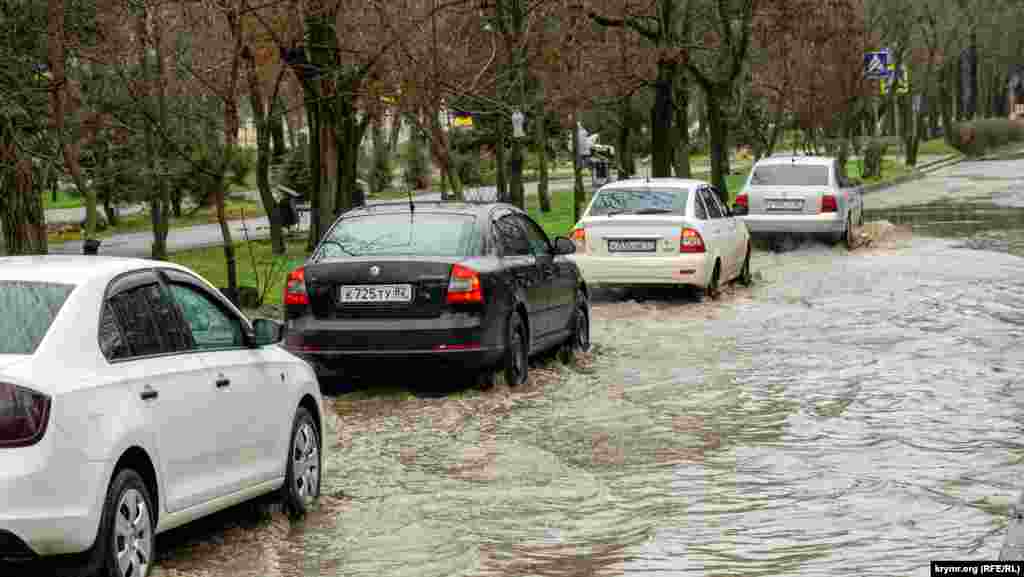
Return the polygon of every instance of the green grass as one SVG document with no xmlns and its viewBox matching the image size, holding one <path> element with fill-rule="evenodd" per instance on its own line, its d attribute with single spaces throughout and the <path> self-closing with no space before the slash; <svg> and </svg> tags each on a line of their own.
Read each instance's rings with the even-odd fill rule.
<svg viewBox="0 0 1024 577">
<path fill-rule="evenodd" d="M 270 239 L 238 242 L 234 243 L 239 285 L 255 287 L 262 292 L 265 287 L 265 295 L 264 305 L 278 305 L 282 303 L 283 290 L 288 273 L 302 264 L 307 257 L 305 234 L 298 238 L 293 237 L 286 240 L 286 254 L 279 256 L 272 255 Z M 227 278 L 224 247 L 211 247 L 174 253 L 169 257 L 171 261 L 188 267 L 219 287 L 227 287 Z"/>
<path fill-rule="evenodd" d="M 568 236 L 575 225 L 573 199 L 574 192 L 572 189 L 551 191 L 550 196 L 551 211 L 547 213 L 540 212 L 539 196 L 526 196 L 526 208 L 531 217 L 545 230 L 549 237 Z M 590 192 L 588 189 L 584 206 L 590 199 Z"/>
<path fill-rule="evenodd" d="M 55 209 L 77 208 L 82 206 L 82 198 L 70 195 L 67 190 L 58 190 L 56 201 L 54 201 L 52 191 L 44 191 L 42 194 L 44 210 Z"/>
<path fill-rule="evenodd" d="M 862 160 L 852 160 L 847 163 L 847 175 L 851 178 L 861 180 L 863 184 L 875 184 L 890 181 L 906 175 L 913 171 L 902 162 L 884 158 L 882 162 L 881 176 L 874 178 L 863 178 L 862 173 Z"/>
<path fill-rule="evenodd" d="M 946 156 L 960 153 L 957 150 L 947 144 L 943 138 L 937 138 L 931 140 L 923 141 L 919 144 L 918 153 L 920 155 L 939 155 Z"/>
</svg>

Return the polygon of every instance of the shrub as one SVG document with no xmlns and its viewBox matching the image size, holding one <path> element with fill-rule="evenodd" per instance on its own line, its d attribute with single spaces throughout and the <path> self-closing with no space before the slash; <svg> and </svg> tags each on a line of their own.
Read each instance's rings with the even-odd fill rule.
<svg viewBox="0 0 1024 577">
<path fill-rule="evenodd" d="M 862 178 L 866 179 L 871 178 L 880 178 L 882 175 L 882 163 L 889 145 L 888 141 L 884 139 L 872 139 L 865 144 L 862 174 Z"/>
<path fill-rule="evenodd" d="M 999 118 L 990 118 L 971 122 L 961 123 L 956 126 L 952 138 L 951 145 L 962 153 L 971 156 L 980 156 L 993 149 L 1020 142 L 1024 142 L 1024 122 Z"/>
<path fill-rule="evenodd" d="M 452 152 L 452 164 L 463 185 L 468 186 L 478 186 L 481 182 L 481 169 L 479 155 L 475 152 L 457 153 Z"/>
</svg>

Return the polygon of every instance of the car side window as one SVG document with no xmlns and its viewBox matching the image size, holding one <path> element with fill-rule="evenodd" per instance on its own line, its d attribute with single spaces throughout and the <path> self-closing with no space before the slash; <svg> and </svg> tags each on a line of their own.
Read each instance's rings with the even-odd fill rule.
<svg viewBox="0 0 1024 577">
<path fill-rule="evenodd" d="M 509 212 L 500 217 L 494 221 L 494 226 L 499 244 L 502 248 L 502 253 L 504 257 L 517 256 L 529 256 L 531 253 L 530 243 L 525 231 L 519 221 L 516 214 Z"/>
<path fill-rule="evenodd" d="M 719 206 L 716 201 L 712 196 L 711 189 L 707 188 L 703 188 L 701 191 L 701 195 L 705 202 L 706 208 L 710 218 L 714 219 L 721 218 L 724 216 Z"/>
<path fill-rule="evenodd" d="M 706 220 L 708 216 L 707 210 L 704 204 L 703 195 L 702 193 L 703 189 L 698 189 L 698 193 L 694 197 L 694 209 L 696 218 L 700 220 Z"/>
<path fill-rule="evenodd" d="M 109 301 L 103 304 L 98 334 L 99 345 L 102 354 L 110 361 L 131 357 L 131 351 L 123 335 L 113 307 Z"/>
<path fill-rule="evenodd" d="M 172 351 L 169 346 L 165 347 L 162 337 L 163 332 L 158 324 L 152 305 L 147 297 L 152 287 L 160 288 L 154 283 L 118 293 L 109 300 L 111 307 L 120 322 L 125 342 L 130 351 L 130 356 L 145 356 L 159 354 Z"/>
<path fill-rule="evenodd" d="M 526 216 L 519 215 L 519 220 L 525 231 L 531 252 L 535 256 L 546 256 L 552 254 L 550 242 L 547 236 L 541 228 Z"/>
<path fill-rule="evenodd" d="M 181 310 L 186 324 L 189 328 L 196 348 L 201 350 L 210 349 L 236 348 L 244 345 L 242 327 L 239 321 L 225 312 L 209 298 L 197 290 L 185 284 L 173 283 L 170 289 Z"/>
</svg>

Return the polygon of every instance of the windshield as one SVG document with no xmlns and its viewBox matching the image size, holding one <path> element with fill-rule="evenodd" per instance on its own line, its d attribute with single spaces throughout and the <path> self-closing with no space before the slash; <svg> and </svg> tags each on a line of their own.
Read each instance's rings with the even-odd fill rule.
<svg viewBox="0 0 1024 577">
<path fill-rule="evenodd" d="M 824 165 L 790 164 L 772 164 L 759 166 L 755 169 L 750 182 L 751 185 L 812 186 L 827 186 L 829 182 L 829 167 Z"/>
<path fill-rule="evenodd" d="M 478 250 L 475 217 L 471 215 L 444 213 L 418 213 L 376 214 L 347 218 L 338 223 L 322 242 L 317 259 L 327 258 L 375 256 L 421 256 L 462 257 L 474 255 Z"/>
<path fill-rule="evenodd" d="M 621 214 L 682 214 L 686 205 L 689 190 L 685 189 L 628 189 L 617 188 L 599 190 L 590 209 L 590 216 L 611 216 Z"/>
<path fill-rule="evenodd" d="M 0 354 L 33 354 L 69 295 L 73 289 L 73 285 L 54 283 L 0 280 L 0 327 Z"/>
</svg>

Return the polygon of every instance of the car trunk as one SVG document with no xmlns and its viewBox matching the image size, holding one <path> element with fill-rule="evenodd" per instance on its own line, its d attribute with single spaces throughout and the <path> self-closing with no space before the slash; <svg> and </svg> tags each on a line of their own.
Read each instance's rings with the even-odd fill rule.
<svg viewBox="0 0 1024 577">
<path fill-rule="evenodd" d="M 445 307 L 446 293 L 452 266 L 463 259 L 455 257 L 352 257 L 328 260 L 308 265 L 305 269 L 305 281 L 313 315 L 317 318 L 431 318 L 440 316 Z"/>
<path fill-rule="evenodd" d="M 618 215 L 616 216 L 598 216 L 588 217 L 583 223 L 586 234 L 586 249 L 589 254 L 600 256 L 626 256 L 633 257 L 674 255 L 679 253 L 679 240 L 682 229 L 686 222 L 684 218 L 676 215 Z"/>
<path fill-rule="evenodd" d="M 819 214 L 821 206 L 821 197 L 828 193 L 829 186 L 825 185 L 810 186 L 782 185 L 775 186 L 755 185 L 747 188 L 748 201 L 750 214 Z"/>
</svg>

